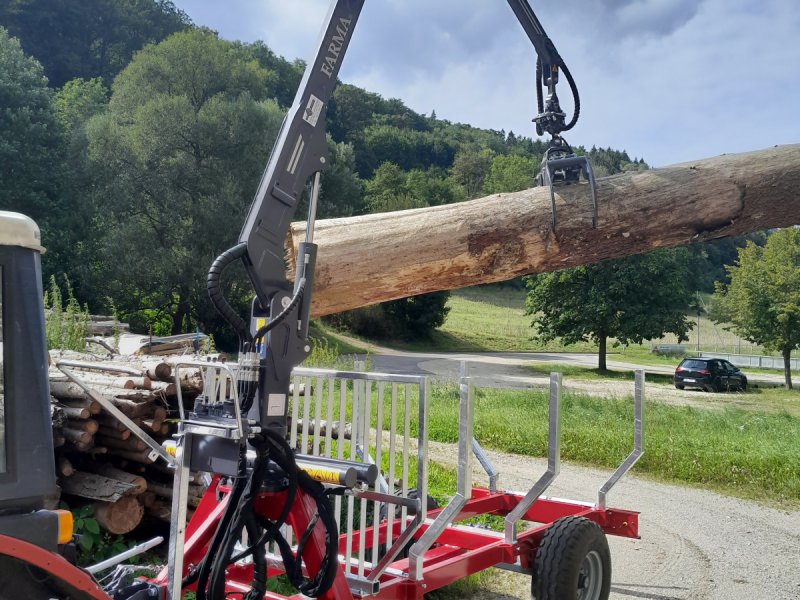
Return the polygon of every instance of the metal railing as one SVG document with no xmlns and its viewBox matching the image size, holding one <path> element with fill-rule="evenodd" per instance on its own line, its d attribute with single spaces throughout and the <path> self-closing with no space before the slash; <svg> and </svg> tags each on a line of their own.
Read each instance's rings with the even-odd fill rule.
<svg viewBox="0 0 800 600">
<path fill-rule="evenodd" d="M 344 552 L 339 556 L 351 589 L 362 594 L 376 593 L 379 578 L 396 558 L 425 520 L 427 505 L 427 409 L 429 393 L 427 378 L 420 376 L 299 368 L 293 371 L 293 391 L 290 401 L 290 445 L 307 454 L 379 465 L 381 473 L 373 485 L 349 490 L 344 498 L 335 496 L 334 511 L 340 531 L 344 536 Z M 379 528 L 378 520 L 386 518 Z"/>
</svg>

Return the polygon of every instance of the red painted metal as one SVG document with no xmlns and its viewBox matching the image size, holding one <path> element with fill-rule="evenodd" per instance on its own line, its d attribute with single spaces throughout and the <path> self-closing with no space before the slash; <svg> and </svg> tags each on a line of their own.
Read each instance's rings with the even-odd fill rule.
<svg viewBox="0 0 800 600">
<path fill-rule="evenodd" d="M 489 514 L 504 517 L 518 505 L 524 496 L 508 492 L 492 493 L 482 488 L 473 488 L 471 497 L 455 519 L 454 525 L 446 529 L 424 557 L 422 581 L 411 581 L 407 577 L 384 573 L 380 578 L 380 590 L 375 598 L 389 600 L 418 600 L 426 593 L 498 564 L 519 562 L 523 569 L 530 569 L 536 549 L 550 524 L 560 518 L 573 515 L 594 520 L 606 534 L 638 538 L 638 513 L 617 509 L 601 509 L 586 503 L 542 498 L 536 501 L 522 519 L 533 523 L 528 528 L 518 533 L 516 543 L 507 544 L 503 534 L 457 523 L 476 516 Z M 215 478 L 187 527 L 188 538 L 185 546 L 184 559 L 187 566 L 200 563 L 222 514 L 230 489 Z M 295 532 L 304 532 L 316 512 L 316 505 L 311 497 L 299 491 L 288 520 Z M 303 558 L 308 572 L 315 574 L 319 568 L 325 554 L 324 529 L 318 521 L 305 550 Z M 252 574 L 252 565 L 234 565 L 228 569 L 226 592 L 248 592 Z M 275 519 L 285 503 L 285 492 L 260 493 L 255 505 L 256 511 L 268 518 Z M 341 567 L 333 587 L 323 598 L 351 600 L 353 596 L 349 589 L 344 571 Z M 400 558 L 391 565 L 390 571 L 408 573 L 408 558 Z M 387 522 L 378 523 L 378 544 L 385 544 L 387 536 Z M 428 521 L 421 526 L 415 537 L 421 536 L 440 510 L 428 512 Z M 371 527 L 364 536 L 365 550 L 374 544 Z M 358 553 L 361 535 L 353 535 L 353 553 Z M 268 592 L 263 598 L 281 600 L 288 597 Z M 393 539 L 400 534 L 400 521 L 394 520 Z M 340 554 L 345 552 L 345 535 L 340 537 Z M 166 585 L 166 572 L 159 575 L 159 583 Z M 280 572 L 270 567 L 270 577 Z M 303 596 L 295 595 L 287 598 L 298 600 Z"/>
<path fill-rule="evenodd" d="M 64 582 L 81 594 L 75 597 L 81 599 L 88 598 L 94 600 L 110 600 L 110 598 L 89 574 L 70 563 L 61 556 L 30 543 L 8 536 L 0 535 L 0 554 L 11 556 L 41 569 L 54 578 Z"/>
</svg>

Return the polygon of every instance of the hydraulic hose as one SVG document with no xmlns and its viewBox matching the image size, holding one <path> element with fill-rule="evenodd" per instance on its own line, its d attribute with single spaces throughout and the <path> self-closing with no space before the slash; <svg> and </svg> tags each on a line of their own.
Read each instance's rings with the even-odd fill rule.
<svg viewBox="0 0 800 600">
<path fill-rule="evenodd" d="M 243 257 L 247 251 L 247 244 L 243 242 L 222 253 L 213 263 L 208 273 L 207 280 L 207 288 L 211 302 L 220 314 L 231 326 L 237 333 L 242 344 L 249 339 L 249 329 L 247 324 L 228 303 L 223 294 L 220 283 L 222 272 L 233 262 Z"/>
<path fill-rule="evenodd" d="M 302 278 L 300 281 L 296 292 L 287 306 L 273 319 L 259 329 L 253 337 L 254 342 L 258 342 L 267 333 L 283 321 L 291 312 L 295 308 L 302 298 L 304 293 L 306 283 L 306 279 Z"/>
</svg>

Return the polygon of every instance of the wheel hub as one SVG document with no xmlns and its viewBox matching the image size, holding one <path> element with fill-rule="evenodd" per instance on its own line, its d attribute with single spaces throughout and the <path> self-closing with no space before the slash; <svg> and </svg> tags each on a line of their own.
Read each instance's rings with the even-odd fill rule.
<svg viewBox="0 0 800 600">
<path fill-rule="evenodd" d="M 578 575 L 577 590 L 577 600 L 598 600 L 600 597 L 603 579 L 603 567 L 601 557 L 597 551 L 591 550 L 584 558 Z"/>
</svg>

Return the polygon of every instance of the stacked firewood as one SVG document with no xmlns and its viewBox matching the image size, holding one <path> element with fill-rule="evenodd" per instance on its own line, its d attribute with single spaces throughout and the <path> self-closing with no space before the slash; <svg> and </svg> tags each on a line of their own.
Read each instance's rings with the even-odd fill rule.
<svg viewBox="0 0 800 600">
<path fill-rule="evenodd" d="M 136 528 L 146 516 L 166 521 L 170 519 L 173 471 L 159 458 L 154 460 L 150 448 L 98 402 L 55 367 L 50 367 L 50 383 L 57 473 L 63 499 L 72 508 L 81 504 L 93 503 L 95 518 L 103 529 L 113 534 L 126 534 Z M 50 354 L 53 364 L 63 358 L 82 363 L 87 368 L 69 367 L 94 391 L 99 393 L 159 443 L 171 438 L 175 428 L 179 384 L 186 408 L 190 408 L 203 386 L 198 368 L 180 369 L 180 379 L 175 378 L 173 364 L 186 358 L 115 356 L 104 360 L 91 355 L 54 353 Z M 190 489 L 190 505 L 196 506 L 204 490 L 201 477 L 195 474 Z"/>
</svg>

